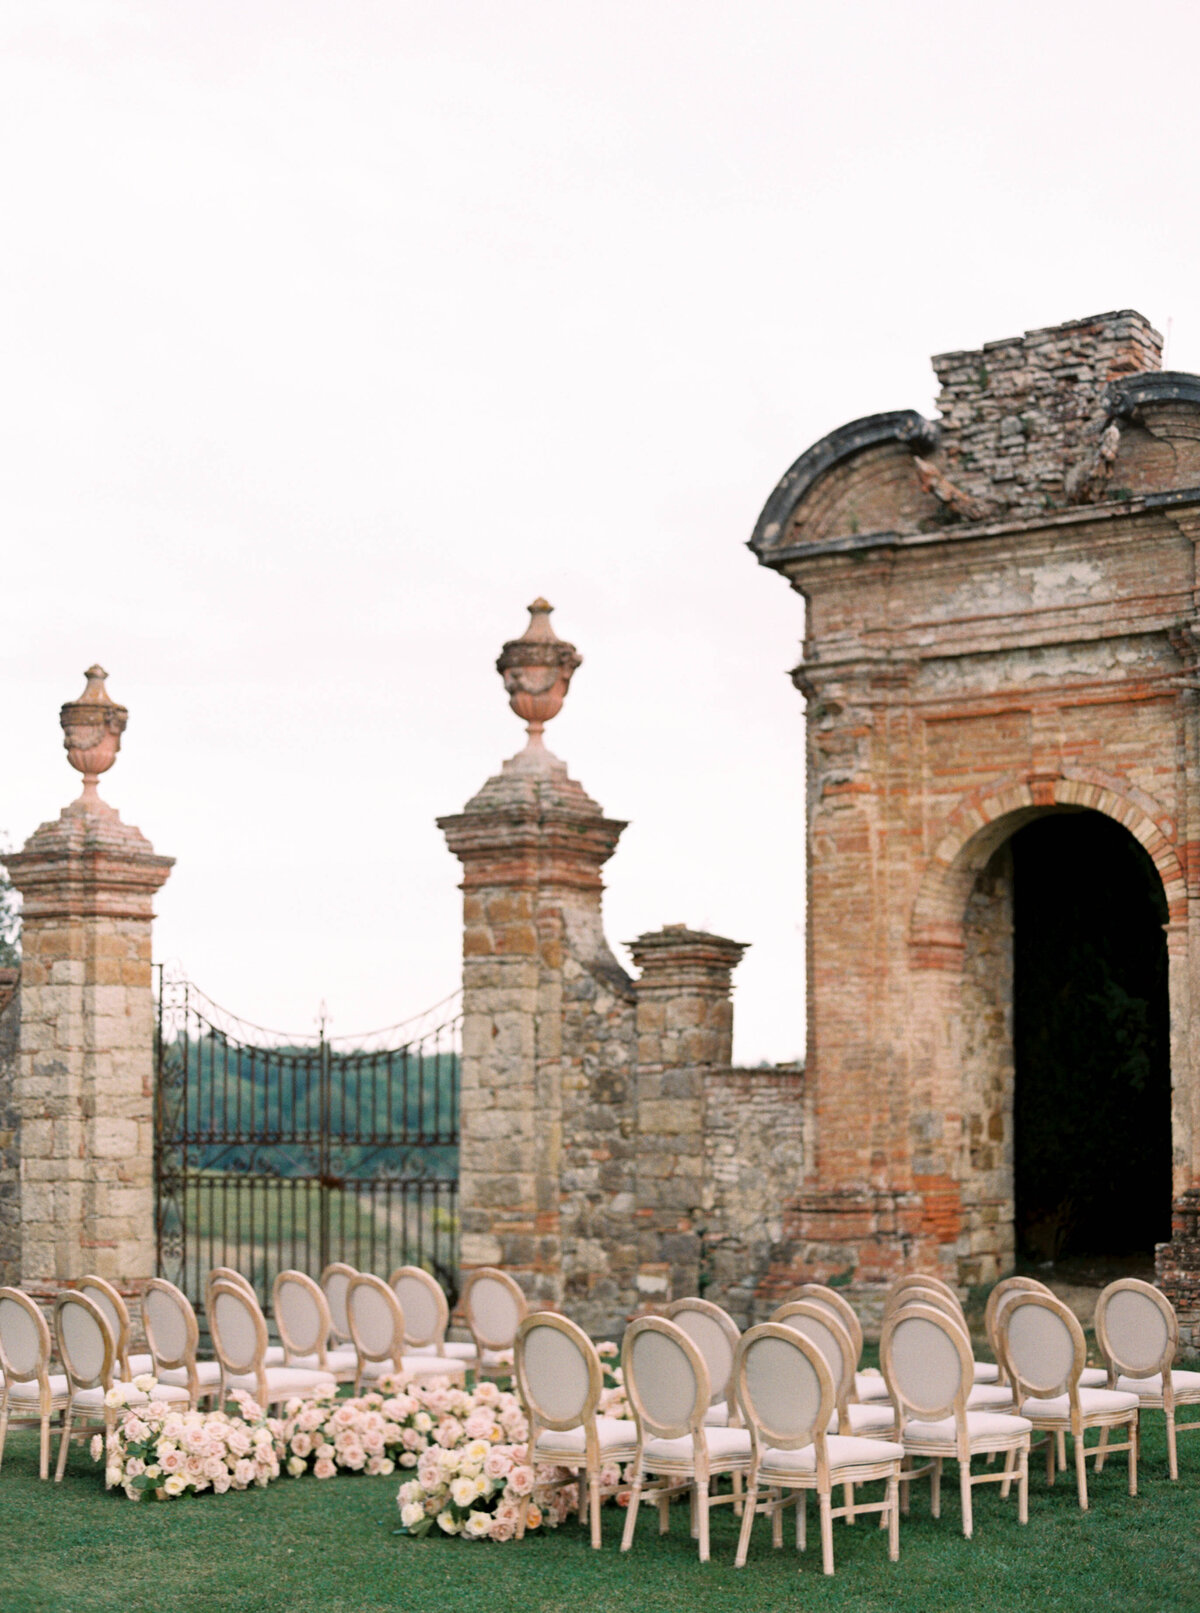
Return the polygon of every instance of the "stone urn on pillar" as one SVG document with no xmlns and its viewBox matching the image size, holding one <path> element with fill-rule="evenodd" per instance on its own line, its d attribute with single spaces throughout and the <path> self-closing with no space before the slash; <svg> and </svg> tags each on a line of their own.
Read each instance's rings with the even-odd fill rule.
<svg viewBox="0 0 1200 1613">
<path fill-rule="evenodd" d="M 81 794 L 68 810 L 76 812 L 113 812 L 100 798 L 98 792 L 98 777 L 112 767 L 120 748 L 121 736 L 127 725 L 129 711 L 108 696 L 105 683 L 108 674 L 100 665 L 94 664 L 85 671 L 86 687 L 77 700 L 63 704 L 59 712 L 69 763 L 83 775 L 84 782 Z"/>
<path fill-rule="evenodd" d="M 560 712 L 574 672 L 583 662 L 574 645 L 558 638 L 548 620 L 554 608 L 540 596 L 528 607 L 531 619 L 523 636 L 505 643 L 495 665 L 503 678 L 512 711 L 527 723 L 527 743 L 522 752 L 504 764 L 507 771 L 545 772 L 563 765 L 544 747 L 543 726 Z"/>
</svg>

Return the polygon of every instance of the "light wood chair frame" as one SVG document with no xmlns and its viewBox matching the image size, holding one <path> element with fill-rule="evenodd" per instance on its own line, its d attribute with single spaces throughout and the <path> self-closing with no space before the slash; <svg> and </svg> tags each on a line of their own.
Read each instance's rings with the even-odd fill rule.
<svg viewBox="0 0 1200 1613">
<path fill-rule="evenodd" d="M 807 1301 L 821 1305 L 835 1314 L 850 1336 L 855 1351 L 854 1378 L 849 1397 L 852 1402 L 861 1402 L 865 1399 L 858 1379 L 862 1376 L 861 1361 L 864 1342 L 862 1324 L 853 1307 L 838 1290 L 823 1284 L 807 1283 L 794 1290 L 783 1303 Z M 866 1396 L 866 1401 L 887 1401 L 889 1397 L 886 1385 L 879 1374 L 877 1392 Z"/>
<path fill-rule="evenodd" d="M 1138 1409 L 1101 1409 L 1084 1414 L 1079 1400 L 1080 1380 L 1086 1361 L 1086 1343 L 1081 1325 L 1073 1311 L 1054 1295 L 1018 1290 L 1006 1295 L 997 1312 L 998 1338 L 1003 1366 L 1014 1389 L 1018 1411 L 1032 1423 L 1035 1430 L 1051 1436 L 1046 1446 L 1047 1483 L 1053 1486 L 1056 1470 L 1057 1435 L 1070 1433 L 1073 1441 L 1079 1506 L 1083 1510 L 1089 1509 L 1086 1460 L 1096 1457 L 1102 1467 L 1106 1455 L 1127 1451 L 1129 1495 L 1137 1495 Z M 1054 1384 L 1033 1385 L 1023 1378 L 1012 1350 L 1012 1319 L 1029 1306 L 1041 1307 L 1059 1319 L 1070 1335 L 1073 1355 L 1065 1374 Z M 1039 1414 L 1031 1401 L 1056 1399 L 1065 1394 L 1068 1400 L 1067 1418 L 1045 1413 Z M 1128 1426 L 1128 1440 L 1111 1445 L 1108 1436 L 1113 1428 Z M 1102 1429 L 1101 1443 L 1094 1447 L 1086 1446 L 1085 1436 L 1088 1428 Z"/>
<path fill-rule="evenodd" d="M 700 1349 L 709 1370 L 711 1396 L 710 1409 L 724 1401 L 728 1407 L 729 1426 L 740 1426 L 740 1411 L 733 1392 L 733 1363 L 742 1331 L 728 1312 L 714 1303 L 698 1297 L 683 1297 L 668 1303 L 659 1313 L 667 1319 L 676 1321 L 681 1314 L 693 1313 L 704 1317 L 713 1322 L 723 1335 L 730 1349 L 730 1365 L 724 1381 L 718 1385 L 712 1371 L 712 1364 L 707 1354 Z"/>
<path fill-rule="evenodd" d="M 92 1298 L 104 1314 L 114 1335 L 116 1350 L 115 1366 L 122 1380 L 130 1381 L 136 1373 L 131 1367 L 129 1348 L 132 1326 L 131 1315 L 125 1298 L 112 1283 L 95 1274 L 88 1274 L 73 1281 L 72 1288 Z M 112 1308 L 114 1316 L 108 1316 L 103 1301 L 93 1298 L 98 1292 Z M 136 1372 L 152 1370 L 152 1361 L 144 1367 L 139 1365 Z"/>
<path fill-rule="evenodd" d="M 194 1309 L 186 1294 L 174 1284 L 162 1278 L 152 1278 L 147 1281 L 141 1300 L 143 1330 L 153 1358 L 156 1378 L 163 1372 L 186 1372 L 190 1404 L 194 1410 L 202 1398 L 212 1398 L 217 1392 L 217 1384 L 201 1388 L 198 1375 L 199 1326 Z M 153 1294 L 164 1294 L 183 1320 L 185 1335 L 185 1347 L 175 1358 L 166 1352 L 155 1330 L 151 1315 L 150 1300 Z"/>
<path fill-rule="evenodd" d="M 745 1454 L 710 1455 L 706 1435 L 728 1434 L 728 1429 L 707 1429 L 704 1420 L 713 1396 L 705 1359 L 687 1334 L 675 1323 L 661 1316 L 637 1318 L 626 1330 L 622 1347 L 623 1382 L 637 1427 L 633 1485 L 620 1550 L 630 1550 L 643 1492 L 659 1504 L 659 1533 L 667 1532 L 670 1497 L 681 1490 L 690 1491 L 694 1534 L 698 1540 L 700 1562 L 709 1560 L 709 1515 L 713 1505 L 742 1503 L 737 1491 L 723 1496 L 712 1493 L 712 1479 L 723 1473 L 749 1473 L 750 1459 L 749 1435 Z M 636 1370 L 631 1367 L 637 1339 L 650 1331 L 666 1335 L 681 1350 L 694 1377 L 695 1390 L 689 1415 L 680 1422 L 665 1425 L 651 1417 L 638 1386 Z M 660 1477 L 660 1484 L 647 1488 L 644 1481 L 648 1468 L 646 1453 L 647 1433 L 651 1439 L 691 1439 L 690 1457 L 651 1458 L 648 1470 Z"/>
<path fill-rule="evenodd" d="M 71 1398 L 69 1381 L 66 1392 L 54 1393 L 50 1381 L 52 1342 L 50 1328 L 40 1309 L 28 1295 L 13 1287 L 0 1287 L 0 1300 L 15 1303 L 27 1317 L 34 1329 L 37 1353 L 32 1372 L 19 1368 L 6 1350 L 2 1333 L 0 1333 L 0 1372 L 4 1376 L 0 1389 L 0 1464 L 9 1426 L 40 1426 L 39 1476 L 43 1481 L 49 1478 L 51 1419 L 56 1412 L 65 1413 Z M 12 1386 L 17 1383 L 36 1383 L 38 1387 L 37 1409 L 13 1411 Z M 30 1397 L 19 1397 L 15 1404 L 19 1405 Z"/>
<path fill-rule="evenodd" d="M 636 1437 L 627 1446 L 611 1447 L 602 1453 L 598 1439 L 597 1410 L 603 1387 L 603 1369 L 593 1341 L 576 1323 L 558 1313 L 536 1312 L 525 1317 L 519 1325 L 514 1345 L 514 1372 L 516 1387 L 528 1419 L 528 1464 L 536 1471 L 538 1466 L 568 1467 L 578 1483 L 581 1467 L 584 1481 L 579 1484 L 579 1514 L 581 1527 L 590 1524 L 590 1545 L 595 1549 L 602 1547 L 600 1473 L 606 1463 L 626 1464 L 637 1457 Z M 587 1387 L 576 1416 L 554 1417 L 539 1398 L 537 1388 L 530 1383 L 525 1357 L 526 1341 L 531 1332 L 544 1328 L 565 1334 L 579 1351 L 587 1367 Z M 535 1447 L 542 1431 L 568 1431 L 579 1427 L 584 1431 L 584 1452 L 549 1452 L 539 1455 Z M 531 1496 L 523 1497 L 515 1538 L 523 1538 Z"/>
<path fill-rule="evenodd" d="M 391 1286 L 373 1273 L 356 1272 L 347 1289 L 347 1317 L 357 1358 L 357 1368 L 354 1380 L 354 1394 L 359 1394 L 368 1365 L 390 1362 L 394 1372 L 409 1381 L 435 1377 L 447 1377 L 465 1386 L 465 1366 L 461 1361 L 448 1362 L 440 1358 L 404 1356 L 406 1329 L 403 1308 Z M 392 1317 L 392 1339 L 382 1354 L 373 1350 L 363 1340 L 355 1323 L 352 1296 L 361 1288 L 368 1289 L 381 1296 Z"/>
<path fill-rule="evenodd" d="M 322 1270 L 319 1282 L 329 1307 L 333 1325 L 331 1337 L 344 1344 L 353 1343 L 348 1324 L 348 1315 L 346 1330 L 341 1327 L 337 1318 L 337 1310 L 330 1295 L 329 1284 L 331 1279 L 346 1278 L 348 1287 L 350 1281 L 359 1274 L 357 1268 L 344 1262 L 331 1262 Z"/>
<path fill-rule="evenodd" d="M 740 1340 L 735 1369 L 735 1391 L 751 1436 L 752 1456 L 735 1564 L 739 1568 L 745 1565 L 755 1514 L 771 1515 L 774 1546 L 782 1546 L 782 1514 L 787 1505 L 796 1506 L 796 1547 L 802 1551 L 806 1542 L 806 1494 L 812 1489 L 818 1496 L 823 1573 L 834 1574 L 833 1519 L 879 1512 L 881 1526 L 887 1527 L 889 1560 L 896 1561 L 899 1555 L 899 1492 L 902 1457 L 881 1451 L 879 1461 L 860 1461 L 830 1465 L 826 1431 L 836 1405 L 837 1390 L 828 1360 L 814 1341 L 782 1322 L 771 1321 L 749 1329 Z M 747 1361 L 757 1344 L 769 1339 L 780 1340 L 803 1356 L 816 1374 L 820 1400 L 811 1423 L 799 1435 L 771 1427 L 763 1420 L 747 1383 Z M 832 1505 L 832 1488 L 839 1482 L 851 1498 L 855 1485 L 882 1479 L 887 1486 L 883 1502 L 853 1502 L 838 1509 Z M 763 1459 L 772 1450 L 801 1450 L 814 1446 L 814 1468 L 811 1474 L 773 1467 Z M 756 1499 L 760 1482 L 765 1482 L 769 1495 L 763 1503 Z M 803 1300 L 780 1308 L 799 1315 Z M 849 1334 L 835 1322 L 849 1346 Z"/>
<path fill-rule="evenodd" d="M 891 1423 L 875 1428 L 855 1429 L 849 1406 L 864 1405 L 853 1398 L 856 1362 L 853 1339 L 835 1311 L 818 1299 L 792 1300 L 780 1306 L 768 1319 L 772 1324 L 790 1326 L 797 1320 L 809 1319 L 827 1330 L 838 1358 L 836 1362 L 825 1356 L 834 1386 L 834 1410 L 838 1416 L 838 1433 L 857 1437 L 892 1440 L 898 1436 L 895 1408 L 890 1402 L 878 1401 L 864 1403 L 878 1411 L 888 1410 Z M 846 1480 L 844 1491 L 844 1506 L 837 1515 L 844 1515 L 849 1526 L 854 1523 L 859 1509 L 855 1505 L 854 1480 Z M 821 1350 L 820 1340 L 809 1339 Z"/>
<path fill-rule="evenodd" d="M 339 1382 L 351 1382 L 355 1376 L 355 1368 L 344 1362 L 335 1366 L 330 1364 L 328 1344 L 334 1333 L 333 1317 L 327 1297 L 322 1287 L 307 1274 L 295 1268 L 278 1272 L 272 1287 L 274 1320 L 282 1345 L 285 1365 L 306 1365 L 315 1355 L 317 1364 L 313 1370 L 325 1371 Z M 297 1286 L 305 1292 L 317 1311 L 317 1334 L 312 1348 L 304 1348 L 302 1341 L 293 1336 L 285 1314 L 287 1307 L 280 1304 L 281 1290 L 288 1285 Z"/>
<path fill-rule="evenodd" d="M 973 1359 L 967 1330 L 943 1309 L 916 1301 L 892 1311 L 884 1322 L 880 1346 L 882 1369 L 898 1414 L 899 1440 L 911 1456 L 930 1458 L 930 1468 L 910 1469 L 901 1474 L 901 1483 L 909 1483 L 927 1470 L 931 1475 L 931 1511 L 934 1518 L 940 1517 L 940 1492 L 943 1461 L 948 1457 L 958 1461 L 963 1535 L 970 1539 L 973 1533 L 972 1489 L 979 1484 L 1000 1482 L 1004 1498 L 1009 1494 L 1015 1464 L 1018 1493 L 1018 1522 L 1028 1522 L 1028 1460 L 1031 1438 L 1028 1426 L 1013 1416 L 1013 1431 L 971 1436 L 967 1403 L 973 1382 Z M 959 1370 L 954 1394 L 922 1404 L 908 1398 L 894 1359 L 894 1339 L 901 1327 L 916 1320 L 939 1328 L 957 1355 Z M 944 1442 L 910 1432 L 910 1423 L 938 1423 L 953 1417 L 955 1428 L 953 1450 L 949 1452 Z M 973 1457 L 996 1452 L 1012 1455 L 1002 1473 L 972 1473 Z M 1006 1412 L 986 1412 L 988 1416 L 1004 1417 Z"/>
<path fill-rule="evenodd" d="M 1178 1349 L 1178 1320 L 1172 1304 L 1161 1289 L 1138 1279 L 1121 1278 L 1106 1286 L 1097 1300 L 1094 1322 L 1096 1339 L 1107 1363 L 1109 1388 L 1116 1389 L 1118 1377 L 1137 1380 L 1161 1374 L 1161 1389 L 1158 1394 L 1138 1392 L 1140 1409 L 1161 1409 L 1165 1417 L 1170 1480 L 1178 1481 L 1177 1433 L 1200 1430 L 1200 1419 L 1176 1423 L 1177 1406 L 1200 1404 L 1200 1388 L 1175 1389 L 1172 1370 Z M 1123 1292 L 1136 1293 L 1157 1311 L 1165 1326 L 1166 1339 L 1161 1356 L 1157 1362 L 1139 1367 L 1121 1357 L 1119 1347 L 1114 1344 L 1108 1326 L 1108 1311 L 1113 1299 Z M 1097 1471 L 1102 1470 L 1104 1456 L 1097 1458 Z M 1107 1446 L 1106 1432 L 1102 1431 L 1101 1444 Z"/>
<path fill-rule="evenodd" d="M 388 1281 L 398 1297 L 405 1312 L 407 1332 L 406 1343 L 419 1353 L 422 1349 L 432 1349 L 434 1353 L 445 1357 L 451 1348 L 455 1358 L 461 1360 L 467 1369 L 475 1371 L 479 1362 L 479 1352 L 475 1345 L 455 1342 L 448 1346 L 445 1336 L 450 1323 L 450 1309 L 446 1294 L 435 1277 L 421 1266 L 406 1265 L 396 1268 L 390 1275 Z M 421 1337 L 414 1332 L 414 1317 L 411 1307 L 405 1305 L 397 1287 L 400 1281 L 420 1284 L 435 1305 L 436 1319 L 434 1329 Z"/>
<path fill-rule="evenodd" d="M 113 1383 L 113 1369 L 117 1361 L 117 1345 L 109 1319 L 97 1303 L 81 1291 L 69 1290 L 57 1295 L 54 1304 L 54 1331 L 58 1352 L 68 1381 L 69 1395 L 62 1417 L 62 1428 L 54 1482 L 62 1481 L 72 1434 L 82 1437 L 100 1428 L 106 1436 L 115 1427 L 117 1412 L 102 1402 Z M 103 1344 L 100 1371 L 92 1375 L 82 1374 L 65 1341 L 63 1315 L 73 1307 L 82 1310 L 98 1327 Z M 80 1391 L 99 1388 L 103 1392 L 99 1417 L 88 1416 L 89 1408 L 84 1408 L 85 1420 L 79 1427 L 73 1425 L 77 1406 L 76 1397 Z"/>
<path fill-rule="evenodd" d="M 485 1351 L 502 1351 L 514 1348 L 516 1327 L 511 1337 L 503 1338 L 486 1334 L 476 1311 L 472 1309 L 471 1301 L 474 1288 L 483 1279 L 496 1280 L 508 1290 L 518 1309 L 517 1326 L 531 1313 L 528 1298 L 510 1274 L 499 1268 L 479 1267 L 471 1270 L 464 1280 L 458 1304 L 476 1350 L 477 1364 L 475 1370 L 478 1378 L 489 1376 L 494 1378 L 506 1375 L 508 1369 L 500 1364 L 487 1361 Z"/>
</svg>

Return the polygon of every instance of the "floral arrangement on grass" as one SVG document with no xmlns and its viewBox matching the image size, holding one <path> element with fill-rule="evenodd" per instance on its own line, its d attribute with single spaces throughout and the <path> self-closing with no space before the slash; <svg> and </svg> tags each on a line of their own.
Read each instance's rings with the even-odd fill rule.
<svg viewBox="0 0 1200 1613">
<path fill-rule="evenodd" d="M 555 1527 L 579 1504 L 576 1484 L 557 1482 L 570 1478 L 568 1470 L 539 1468 L 536 1484 L 533 1468 L 526 1464 L 526 1446 L 475 1439 L 454 1448 L 431 1445 L 418 1460 L 416 1477 L 402 1484 L 397 1497 L 403 1530 L 414 1536 L 426 1535 L 435 1525 L 447 1534 L 472 1539 L 508 1540 L 514 1538 L 523 1501 L 529 1500 L 525 1528 Z"/>
<path fill-rule="evenodd" d="M 211 1489 L 216 1493 L 264 1486 L 280 1475 L 278 1448 L 282 1427 L 277 1419 L 267 1417 L 247 1393 L 232 1394 L 242 1414 L 231 1417 L 224 1412 L 181 1411 L 153 1397 L 158 1383 L 149 1374 L 135 1377 L 132 1386 L 148 1397 L 148 1404 L 131 1407 L 118 1386 L 106 1394 L 106 1405 L 114 1410 L 125 1407 L 122 1417 L 107 1436 L 95 1435 L 91 1443 L 92 1460 L 105 1462 L 105 1488 L 122 1490 L 131 1500 L 163 1500 Z"/>
<path fill-rule="evenodd" d="M 623 1370 L 619 1364 L 619 1346 L 612 1342 L 602 1342 L 597 1345 L 597 1352 L 600 1358 L 604 1383 L 598 1407 L 599 1415 L 617 1419 L 632 1420 L 632 1413 L 624 1387 Z"/>
</svg>

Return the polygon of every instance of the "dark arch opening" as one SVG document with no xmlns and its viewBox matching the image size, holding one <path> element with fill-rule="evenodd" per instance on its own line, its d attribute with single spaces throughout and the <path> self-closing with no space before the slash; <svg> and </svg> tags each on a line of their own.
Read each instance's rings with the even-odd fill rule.
<svg viewBox="0 0 1200 1613">
<path fill-rule="evenodd" d="M 1121 825 L 1094 811 L 1063 811 L 1037 819 L 1013 835 L 1014 1191 L 1018 1255 L 1040 1262 L 1079 1256 L 1147 1254 L 1171 1233 L 1171 1112 L 1165 897 L 1157 871 L 1141 845 Z"/>
</svg>

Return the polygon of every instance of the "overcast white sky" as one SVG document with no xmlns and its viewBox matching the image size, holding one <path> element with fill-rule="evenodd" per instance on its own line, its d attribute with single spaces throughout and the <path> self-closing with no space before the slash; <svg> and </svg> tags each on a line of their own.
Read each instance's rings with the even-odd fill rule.
<svg viewBox="0 0 1200 1613">
<path fill-rule="evenodd" d="M 337 1033 L 389 1024 L 445 996 L 459 982 L 459 875 L 433 819 L 458 808 L 523 740 L 492 662 L 540 592 L 586 660 L 547 741 L 610 815 L 631 821 L 608 875 L 607 930 L 614 943 L 680 920 L 753 944 L 738 974 L 736 1052 L 741 1061 L 784 1060 L 803 1051 L 803 701 L 784 674 L 798 659 L 803 603 L 743 545 L 777 477 L 810 442 L 846 420 L 889 407 L 933 408 L 928 355 L 1119 306 L 1174 324 L 1170 367 L 1200 370 L 1198 12 L 1193 4 L 850 3 L 302 0 L 5 0 L 0 9 L 0 445 L 5 748 L 0 823 L 17 845 L 77 791 L 60 746 L 57 711 L 98 658 L 131 716 L 122 754 L 101 792 L 178 864 L 160 899 L 156 946 L 227 1007 L 271 1026 L 307 1031 L 324 996 Z"/>
</svg>

